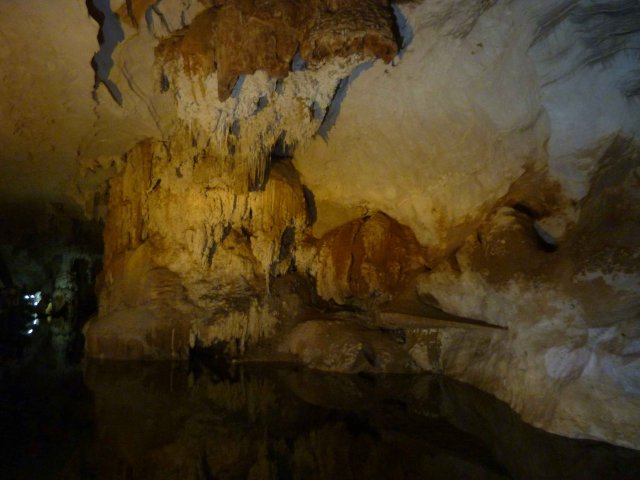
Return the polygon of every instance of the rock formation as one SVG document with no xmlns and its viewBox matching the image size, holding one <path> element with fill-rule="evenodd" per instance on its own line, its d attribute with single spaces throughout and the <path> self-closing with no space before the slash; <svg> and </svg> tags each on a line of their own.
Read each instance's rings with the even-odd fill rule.
<svg viewBox="0 0 640 480">
<path fill-rule="evenodd" d="M 182 0 L 107 2 L 123 35 L 78 14 L 85 2 L 65 0 L 60 9 L 78 24 L 78 45 L 87 67 L 94 54 L 107 51 L 113 63 L 107 78 L 99 71 L 80 99 L 69 93 L 88 76 L 85 68 L 57 93 L 79 117 L 91 119 L 91 127 L 81 127 L 73 115 L 64 136 L 53 125 L 65 115 L 51 105 L 34 121 L 37 106 L 24 91 L 44 91 L 45 82 L 20 71 L 17 51 L 2 53 L 2 83 L 17 93 L 1 104 L 8 113 L 1 127 L 9 152 L 23 151 L 20 165 L 43 164 L 60 147 L 62 173 L 56 178 L 70 189 L 42 186 L 38 200 L 60 199 L 104 225 L 104 268 L 99 281 L 99 314 L 86 326 L 86 352 L 90 357 L 128 359 L 186 359 L 193 350 L 215 350 L 244 361 L 296 361 L 316 369 L 346 372 L 435 371 L 472 384 L 509 403 L 527 422 L 555 433 L 640 448 L 640 110 L 637 72 L 640 8 L 632 1 L 597 2 L 318 0 Z M 16 21 L 4 34 L 17 43 L 21 32 L 20 13 L 3 6 L 0 11 Z M 27 145 L 26 128 L 42 138 L 39 145 Z M 16 196 L 16 188 L 2 178 L 0 191 Z M 24 109 L 14 112 L 13 102 L 22 97 Z"/>
</svg>

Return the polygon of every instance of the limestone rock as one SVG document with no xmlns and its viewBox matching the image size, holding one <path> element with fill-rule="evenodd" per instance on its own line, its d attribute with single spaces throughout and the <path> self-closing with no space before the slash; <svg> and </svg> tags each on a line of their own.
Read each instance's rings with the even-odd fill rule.
<svg viewBox="0 0 640 480">
<path fill-rule="evenodd" d="M 301 235 L 307 224 L 307 204 L 296 172 L 287 161 L 282 160 L 270 167 L 265 185 L 256 191 L 247 190 L 246 170 L 215 157 L 199 157 L 198 149 L 178 136 L 168 146 L 160 142 L 143 142 L 127 154 L 122 170 L 111 181 L 108 216 L 104 235 L 106 252 L 100 288 L 100 315 L 87 328 L 87 350 L 90 355 L 100 356 L 109 351 L 108 345 L 119 345 L 113 350 L 116 357 L 184 357 L 190 345 L 206 346 L 220 342 L 241 342 L 238 353 L 244 352 L 244 346 L 274 334 L 269 308 L 256 300 L 269 292 L 269 276 L 285 274 L 295 263 L 295 237 Z M 174 338 L 171 343 L 155 330 L 172 332 L 178 328 L 179 342 Z M 135 340 L 143 345 L 132 349 L 118 346 Z M 129 332 L 124 319 L 136 324 Z M 143 336 L 144 328 L 149 328 L 151 336 Z M 139 314 L 125 313 L 134 308 Z"/>
<path fill-rule="evenodd" d="M 303 364 L 318 370 L 347 373 L 368 372 L 389 373 L 394 372 L 398 373 L 416 371 L 415 364 L 407 352 L 397 343 L 379 331 L 370 330 L 354 325 L 353 321 L 349 322 L 332 320 L 310 320 L 296 326 L 286 337 L 279 346 L 279 352 L 296 355 Z"/>
<path fill-rule="evenodd" d="M 170 58 L 177 55 L 181 56 L 188 71 L 204 76 L 217 71 L 219 100 L 224 101 L 229 97 L 240 76 L 262 70 L 274 77 L 286 77 L 298 52 L 311 68 L 337 56 L 346 58 L 356 54 L 383 58 L 389 63 L 396 53 L 397 48 L 393 32 L 393 16 L 387 0 L 345 0 L 335 1 L 315 0 L 310 2 L 275 0 L 260 2 L 253 0 L 233 1 L 218 1 L 212 8 L 200 14 L 183 34 L 167 40 L 159 48 L 158 53 L 161 58 Z"/>
<path fill-rule="evenodd" d="M 639 161 L 637 146 L 623 139 L 616 139 L 602 158 L 590 192 L 581 204 L 581 217 L 554 252 L 542 248 L 531 225 L 520 213 L 501 209 L 477 238 L 471 237 L 452 263 L 439 266 L 433 274 L 423 276 L 418 284 L 418 291 L 433 297 L 443 308 L 454 313 L 492 321 L 506 327 L 507 333 L 463 330 L 440 331 L 436 336 L 408 340 L 417 363 L 479 386 L 506 401 L 529 422 L 544 429 L 567 435 L 596 438 L 605 431 L 612 442 L 632 447 L 639 443 L 640 411 L 638 407 L 640 371 L 635 347 L 638 337 L 637 321 L 640 302 L 640 285 L 637 268 L 637 243 L 640 221 L 637 178 L 634 173 Z"/>
<path fill-rule="evenodd" d="M 158 2 L 155 0 L 126 0 L 117 11 L 118 16 L 122 19 L 127 20 L 137 26 L 142 22 L 146 13 Z"/>
<path fill-rule="evenodd" d="M 410 229 L 382 213 L 378 212 L 371 216 L 354 220 L 325 234 L 317 246 L 317 255 L 311 268 L 316 274 L 318 292 L 324 299 L 332 299 L 339 303 L 344 303 L 348 297 L 376 297 L 392 295 L 398 291 L 417 273 L 426 268 L 426 249 L 421 246 Z"/>
</svg>

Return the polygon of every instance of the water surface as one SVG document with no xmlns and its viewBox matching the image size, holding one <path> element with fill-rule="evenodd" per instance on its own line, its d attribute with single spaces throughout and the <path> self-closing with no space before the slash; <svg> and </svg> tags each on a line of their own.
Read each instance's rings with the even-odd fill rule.
<svg viewBox="0 0 640 480">
<path fill-rule="evenodd" d="M 134 479 L 394 479 L 491 479 L 495 478 L 640 479 L 640 453 L 595 442 L 573 440 L 543 432 L 523 423 L 506 405 L 472 387 L 434 375 L 367 376 L 326 374 L 293 367 L 269 365 L 223 366 L 219 364 L 196 362 L 190 364 L 102 362 L 92 361 L 81 367 L 33 366 L 29 376 L 3 378 L 2 427 L 8 447 L 3 449 L 3 478 Z"/>
</svg>

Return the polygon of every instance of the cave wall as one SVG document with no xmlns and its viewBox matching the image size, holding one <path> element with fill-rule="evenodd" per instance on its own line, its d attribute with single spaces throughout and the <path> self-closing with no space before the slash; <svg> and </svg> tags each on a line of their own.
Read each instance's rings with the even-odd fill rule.
<svg viewBox="0 0 640 480">
<path fill-rule="evenodd" d="M 297 2 L 271 2 L 269 8 L 249 2 L 218 2 L 194 15 L 190 24 L 174 28 L 169 4 L 149 14 L 162 20 L 163 30 L 127 9 L 131 48 L 154 44 L 156 95 L 171 95 L 176 114 L 169 135 L 141 142 L 116 162 L 109 189 L 99 316 L 86 330 L 88 355 L 115 358 L 185 358 L 193 348 L 221 347 L 228 355 L 299 361 L 317 369 L 351 372 L 433 371 L 472 383 L 505 400 L 529 422 L 553 432 L 639 446 L 637 327 L 639 297 L 637 261 L 638 241 L 638 102 L 628 85 L 632 69 L 627 48 L 638 36 L 633 31 L 595 58 L 582 54 L 596 49 L 585 25 L 599 24 L 604 37 L 619 30 L 624 1 L 612 13 L 601 8 L 568 3 L 562 11 L 549 4 L 533 6 L 525 2 L 483 2 L 455 3 L 317 2 L 302 15 Z"/>
</svg>

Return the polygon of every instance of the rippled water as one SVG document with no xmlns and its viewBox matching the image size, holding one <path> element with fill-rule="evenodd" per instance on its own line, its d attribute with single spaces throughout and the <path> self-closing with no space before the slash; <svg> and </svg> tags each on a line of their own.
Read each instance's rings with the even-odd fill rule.
<svg viewBox="0 0 640 480">
<path fill-rule="evenodd" d="M 2 478 L 135 479 L 316 479 L 519 478 L 606 479 L 640 478 L 640 453 L 600 443 L 572 440 L 546 433 L 524 424 L 506 405 L 471 387 L 437 376 L 354 376 L 326 374 L 291 367 L 264 365 L 223 367 L 204 363 L 178 364 L 104 363 L 88 362 L 83 369 L 38 364 L 17 377 L 3 377 L 2 406 L 3 456 Z"/>
</svg>

